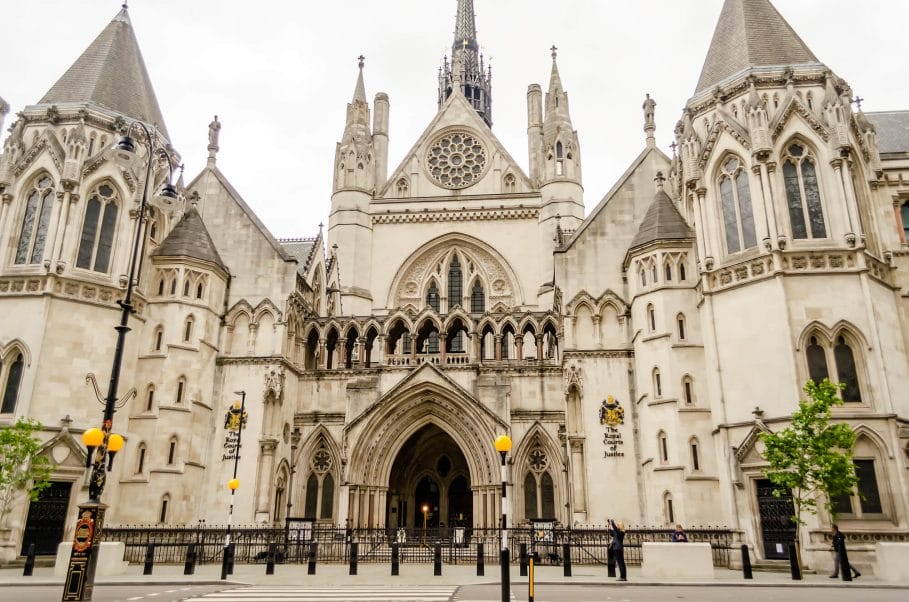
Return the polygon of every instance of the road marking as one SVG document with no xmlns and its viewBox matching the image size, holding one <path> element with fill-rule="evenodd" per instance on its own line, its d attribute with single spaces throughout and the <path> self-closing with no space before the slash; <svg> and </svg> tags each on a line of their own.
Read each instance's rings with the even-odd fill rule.
<svg viewBox="0 0 909 602">
<path fill-rule="evenodd" d="M 366 586 L 320 587 L 278 586 L 269 587 L 254 586 L 214 592 L 189 599 L 184 602 L 324 602 L 330 601 L 359 602 L 449 602 L 456 586 Z"/>
</svg>

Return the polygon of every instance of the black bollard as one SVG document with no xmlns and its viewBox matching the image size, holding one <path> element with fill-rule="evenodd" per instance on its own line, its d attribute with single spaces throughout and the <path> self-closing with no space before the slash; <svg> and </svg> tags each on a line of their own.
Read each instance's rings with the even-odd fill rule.
<svg viewBox="0 0 909 602">
<path fill-rule="evenodd" d="M 478 576 L 484 576 L 485 572 L 484 561 L 484 544 L 480 541 L 477 545 L 476 557 L 477 561 L 476 574 Z"/>
<path fill-rule="evenodd" d="M 607 577 L 616 577 L 616 561 L 614 551 L 611 547 L 607 549 Z"/>
<path fill-rule="evenodd" d="M 273 575 L 275 570 L 275 543 L 269 543 L 266 559 L 266 575 Z"/>
<path fill-rule="evenodd" d="M 570 544 L 563 544 L 563 576 L 568 577 L 572 577 L 572 571 L 570 551 Z"/>
<path fill-rule="evenodd" d="M 144 566 L 143 575 L 151 575 L 153 571 L 154 559 L 154 554 L 155 544 L 149 543 L 146 548 L 146 552 Z"/>
<path fill-rule="evenodd" d="M 841 571 L 841 577 L 843 581 L 850 582 L 853 580 L 852 573 L 852 568 L 848 560 L 848 556 L 844 540 L 838 551 L 839 559 L 839 567 Z"/>
<path fill-rule="evenodd" d="M 195 544 L 188 544 L 187 550 L 185 558 L 184 571 L 184 575 L 193 575 L 194 573 L 197 557 L 195 548 Z"/>
<path fill-rule="evenodd" d="M 309 550 L 308 565 L 307 574 L 315 576 L 316 572 L 317 550 L 318 546 L 317 542 L 310 542 Z"/>
<path fill-rule="evenodd" d="M 802 578 L 801 572 L 796 551 L 796 545 L 793 543 L 789 543 L 788 548 L 791 576 L 793 580 L 801 580 Z"/>
<path fill-rule="evenodd" d="M 519 576 L 528 576 L 528 567 L 527 544 L 522 542 L 519 547 Z"/>
<path fill-rule="evenodd" d="M 391 576 L 399 576 L 399 544 L 396 542 L 391 544 Z"/>
<path fill-rule="evenodd" d="M 230 546 L 224 546 L 222 553 L 222 561 L 221 574 L 220 579 L 224 581 L 227 577 L 228 573 L 229 558 L 230 552 Z"/>
<path fill-rule="evenodd" d="M 234 571 L 235 551 L 235 543 L 232 542 L 229 546 L 229 556 L 227 568 L 228 575 L 232 575 Z"/>
<path fill-rule="evenodd" d="M 434 576 L 442 576 L 442 563 L 441 542 L 437 541 L 434 546 L 433 560 L 434 568 Z"/>
<path fill-rule="evenodd" d="M 35 560 L 35 544 L 29 544 L 27 555 L 23 571 L 23 576 L 32 576 L 34 568 Z"/>
<path fill-rule="evenodd" d="M 350 545 L 349 572 L 349 575 L 357 575 L 358 549 L 358 543 L 353 541 Z"/>
<path fill-rule="evenodd" d="M 741 547 L 742 567 L 744 579 L 753 579 L 752 568 L 750 557 L 749 549 L 747 544 L 742 544 Z"/>
</svg>

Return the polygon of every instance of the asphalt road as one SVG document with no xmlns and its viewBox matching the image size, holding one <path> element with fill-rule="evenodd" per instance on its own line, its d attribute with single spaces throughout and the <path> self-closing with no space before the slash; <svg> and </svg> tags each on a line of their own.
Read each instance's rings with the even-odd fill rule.
<svg viewBox="0 0 909 602">
<path fill-rule="evenodd" d="M 176 602 L 187 598 L 225 589 L 224 585 L 162 585 L 147 586 L 125 585 L 95 585 L 92 598 L 93 602 Z M 9 602 L 48 602 L 61 600 L 63 590 L 61 586 L 6 586 L 0 587 L 0 599 Z"/>
</svg>

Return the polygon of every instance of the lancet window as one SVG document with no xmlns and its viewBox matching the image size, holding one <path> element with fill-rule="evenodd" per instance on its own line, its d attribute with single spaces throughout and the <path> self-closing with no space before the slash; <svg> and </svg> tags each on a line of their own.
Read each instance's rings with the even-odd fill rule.
<svg viewBox="0 0 909 602">
<path fill-rule="evenodd" d="M 118 199 L 114 188 L 109 184 L 105 183 L 96 188 L 89 197 L 86 208 L 82 229 L 76 263 L 76 267 L 103 273 L 107 272 L 109 268 L 118 214 Z"/>
<path fill-rule="evenodd" d="M 47 233 L 53 206 L 54 194 L 51 178 L 45 175 L 36 179 L 33 185 L 27 192 L 26 202 L 19 239 L 14 260 L 15 264 L 40 264 L 43 259 L 47 237 Z"/>
<path fill-rule="evenodd" d="M 783 167 L 783 173 L 793 239 L 820 238 L 827 238 L 826 228 L 814 159 L 810 156 L 802 145 L 796 143 L 789 145 Z"/>
<path fill-rule="evenodd" d="M 726 245 L 728 253 L 734 253 L 757 246 L 749 182 L 747 173 L 741 161 L 735 157 L 729 157 L 722 165 L 719 186 L 722 203 Z"/>
</svg>

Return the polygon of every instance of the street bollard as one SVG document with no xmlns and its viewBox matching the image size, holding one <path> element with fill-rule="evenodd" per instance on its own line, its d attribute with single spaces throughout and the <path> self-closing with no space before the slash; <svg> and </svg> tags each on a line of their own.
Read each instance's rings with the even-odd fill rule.
<svg viewBox="0 0 909 602">
<path fill-rule="evenodd" d="M 796 545 L 793 543 L 788 543 L 788 549 L 790 566 L 791 576 L 793 580 L 801 580 L 802 578 L 801 572 L 796 551 Z"/>
<path fill-rule="evenodd" d="M 749 549 L 747 544 L 742 544 L 741 547 L 742 567 L 744 579 L 753 579 L 752 568 L 750 557 Z"/>
<path fill-rule="evenodd" d="M 519 547 L 519 576 L 528 576 L 528 567 L 527 544 L 522 542 Z"/>
<path fill-rule="evenodd" d="M 220 580 L 226 580 L 228 573 L 229 558 L 230 550 L 230 546 L 223 546 L 222 555 L 222 562 L 221 573 Z"/>
<path fill-rule="evenodd" d="M 616 561 L 614 551 L 611 547 L 607 549 L 607 577 L 616 577 Z"/>
<path fill-rule="evenodd" d="M 308 564 L 307 575 L 316 575 L 317 550 L 318 546 L 317 542 L 311 542 L 309 547 L 308 560 Z"/>
<path fill-rule="evenodd" d="M 563 576 L 568 577 L 572 577 L 572 571 L 570 551 L 570 544 L 563 544 Z"/>
<path fill-rule="evenodd" d="M 391 544 L 391 576 L 399 576 L 399 544 L 396 542 Z"/>
<path fill-rule="evenodd" d="M 153 571 L 154 559 L 154 554 L 155 544 L 149 543 L 146 548 L 146 552 L 143 573 L 143 575 L 151 575 Z"/>
<path fill-rule="evenodd" d="M 838 551 L 839 559 L 839 567 L 841 571 L 841 577 L 843 581 L 850 582 L 853 580 L 852 573 L 852 568 L 848 560 L 848 556 L 844 540 Z"/>
<path fill-rule="evenodd" d="M 433 560 L 434 568 L 434 576 L 442 576 L 442 562 L 441 543 L 437 541 L 434 546 Z"/>
<path fill-rule="evenodd" d="M 231 542 L 228 547 L 229 549 L 229 555 L 227 567 L 227 571 L 229 575 L 233 575 L 234 571 L 235 551 L 235 543 Z"/>
<path fill-rule="evenodd" d="M 529 568 L 528 591 L 528 602 L 534 602 L 534 558 L 532 554 L 529 560 Z"/>
<path fill-rule="evenodd" d="M 349 573 L 349 575 L 357 575 L 358 549 L 358 542 L 352 542 L 350 545 Z"/>
<path fill-rule="evenodd" d="M 476 560 L 477 558 L 476 576 L 484 576 L 485 572 L 484 561 L 484 544 L 480 541 L 477 545 Z"/>
<path fill-rule="evenodd" d="M 36 551 L 35 553 L 35 544 L 29 544 L 27 555 L 23 571 L 23 576 L 32 576 L 34 568 Z"/>
<path fill-rule="evenodd" d="M 185 558 L 184 571 L 184 575 L 193 575 L 194 573 L 197 557 L 195 548 L 195 544 L 188 544 L 187 550 Z"/>
<path fill-rule="evenodd" d="M 269 543 L 268 548 L 266 559 L 266 575 L 273 575 L 275 570 L 275 543 Z"/>
</svg>

